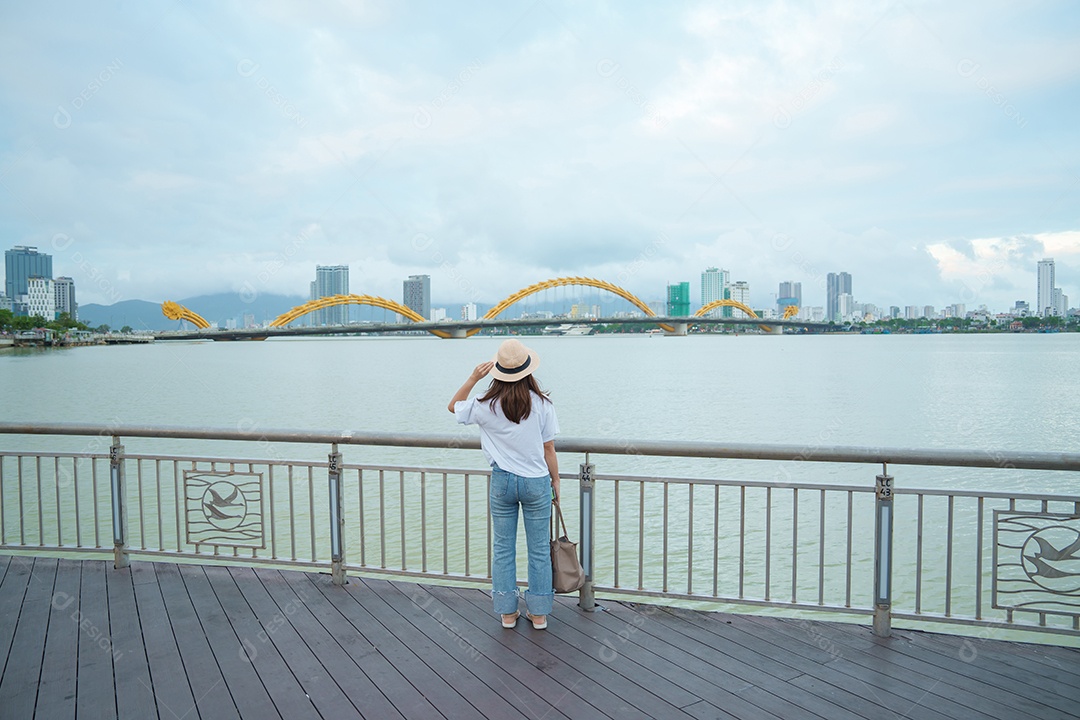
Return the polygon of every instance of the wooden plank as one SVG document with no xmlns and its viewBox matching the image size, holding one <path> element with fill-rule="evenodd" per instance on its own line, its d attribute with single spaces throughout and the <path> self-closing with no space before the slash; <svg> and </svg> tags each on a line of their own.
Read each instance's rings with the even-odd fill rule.
<svg viewBox="0 0 1080 720">
<path fill-rule="evenodd" d="M 625 657 L 616 658 L 613 662 L 604 663 L 596 662 L 607 648 L 590 638 L 584 638 L 560 622 L 557 607 L 548 618 L 548 630 L 536 631 L 524 618 L 520 621 L 515 631 L 545 653 L 564 659 L 579 675 L 587 675 L 632 706 L 650 716 L 661 717 L 683 717 L 680 707 L 695 703 L 701 699 L 679 687 L 663 681 L 650 670 Z M 489 622 L 495 622 L 495 616 L 491 614 L 491 598 L 486 592 L 455 587 L 454 592 L 488 614 Z M 531 659 L 536 649 L 525 646 L 520 652 L 527 659 Z"/>
<path fill-rule="evenodd" d="M 289 588 L 297 596 L 302 598 L 305 605 L 334 639 L 342 650 L 378 690 L 382 692 L 398 712 L 406 718 L 414 720 L 436 716 L 438 712 L 428 699 L 401 674 L 386 657 L 359 632 L 315 586 L 316 576 L 290 571 L 282 571 L 280 575 Z M 349 582 L 363 584 L 360 580 L 353 578 Z"/>
<path fill-rule="evenodd" d="M 76 716 L 81 720 L 91 718 L 103 720 L 113 720 L 117 717 L 113 647 L 107 630 L 110 626 L 106 574 L 112 570 L 110 561 L 82 561 L 79 603 L 79 646 L 77 670 Z"/>
<path fill-rule="evenodd" d="M 742 616 L 756 634 L 775 638 L 778 645 L 786 645 L 788 652 L 806 653 L 806 648 L 827 648 L 836 657 L 827 667 L 833 673 L 820 677 L 828 683 L 871 698 L 905 717 L 924 717 L 929 713 L 961 718 L 971 717 L 973 710 L 966 705 L 948 698 L 930 695 L 930 690 L 938 684 L 938 680 L 892 668 L 889 664 L 833 642 L 823 634 L 824 623 L 815 622 L 803 632 L 794 631 L 791 626 L 794 621 L 771 617 Z"/>
<path fill-rule="evenodd" d="M 1008 720 L 1018 715 L 1047 718 L 1068 716 L 1063 714 L 1057 714 L 1052 706 L 1019 694 L 1021 688 L 1015 683 L 1004 682 L 1011 685 L 1010 690 L 1000 687 L 980 668 L 957 661 L 949 668 L 931 663 L 932 655 L 905 652 L 910 643 L 899 634 L 892 638 L 879 638 L 873 635 L 869 628 L 861 628 L 860 632 L 852 633 L 843 626 L 823 624 L 830 637 L 877 658 L 885 659 L 892 664 L 935 679 L 938 683 L 930 690 L 932 694 L 961 700 L 966 704 L 977 703 L 987 708 L 982 712 Z M 1060 702 L 1059 698 L 1053 697 L 1054 702 Z"/>
<path fill-rule="evenodd" d="M 777 717 L 816 720 L 815 710 L 826 710 L 831 718 L 860 719 L 841 708 L 818 708 L 817 698 L 804 690 L 790 687 L 786 682 L 800 674 L 789 667 L 775 663 L 783 677 L 777 678 L 756 670 L 743 656 L 731 657 L 695 637 L 688 624 L 683 634 L 652 620 L 654 612 L 651 606 L 631 607 L 617 603 L 604 603 L 611 610 L 585 614 L 572 607 L 560 612 L 560 617 L 586 635 L 590 633 L 607 647 L 608 657 L 625 654 L 636 659 L 670 682 L 698 694 L 701 698 L 739 718 Z M 780 692 L 769 692 L 764 686 L 775 688 Z"/>
<path fill-rule="evenodd" d="M 257 673 L 278 712 L 286 718 L 319 718 L 318 712 L 294 675 L 269 638 L 268 631 L 262 626 L 235 584 L 227 567 L 205 566 L 203 570 L 223 611 L 226 615 L 240 646 L 235 652 L 243 651 Z"/>
<path fill-rule="evenodd" d="M 469 624 L 456 610 L 456 606 L 448 606 L 437 601 L 420 586 L 405 582 L 395 582 L 387 585 L 378 594 L 383 601 L 449 655 L 455 657 L 461 665 L 495 694 L 507 700 L 522 714 L 528 717 L 541 717 L 555 719 L 568 717 L 559 707 L 558 698 L 547 699 L 532 688 L 536 671 L 516 676 L 503 667 L 502 656 L 493 659 L 485 656 L 477 646 L 482 643 L 483 635 Z"/>
<path fill-rule="evenodd" d="M 625 704 L 619 696 L 591 680 L 578 668 L 572 667 L 556 656 L 536 647 L 518 630 L 508 630 L 502 627 L 497 616 L 490 613 L 490 597 L 487 610 L 481 610 L 448 588 L 428 585 L 417 585 L 407 589 L 424 609 L 435 610 L 428 601 L 418 598 L 421 592 L 432 598 L 431 602 L 450 608 L 460 617 L 464 627 L 468 627 L 469 641 L 473 647 L 490 657 L 516 678 L 527 681 L 530 688 L 553 704 L 568 718 L 645 718 L 644 713 Z"/>
<path fill-rule="evenodd" d="M 1039 691 L 1057 694 L 1080 705 L 1080 652 L 1076 653 L 1075 662 L 1069 667 L 1063 664 L 1049 665 L 1040 662 L 1026 652 L 1027 644 L 1008 641 L 961 637 L 914 631 L 904 631 L 904 637 L 916 647 L 945 657 L 950 661 L 975 662 L 1010 680 Z"/>
<path fill-rule="evenodd" d="M 240 717 L 255 720 L 266 718 L 282 718 L 250 659 L 250 651 L 241 641 L 233 628 L 206 575 L 204 566 L 178 565 L 177 569 L 208 644 Z M 213 718 L 212 712 L 206 715 Z"/>
<path fill-rule="evenodd" d="M 367 585 L 368 580 L 359 581 L 355 579 L 344 587 L 334 586 L 329 576 L 311 575 L 307 578 L 331 604 L 351 623 L 352 627 L 377 649 L 379 653 L 391 663 L 397 671 L 416 687 L 421 689 L 424 695 L 439 712 L 450 718 L 479 718 L 483 716 L 440 675 L 431 669 L 418 654 L 427 651 L 423 646 L 411 646 L 375 618 L 366 606 L 374 600 L 374 595 Z"/>
<path fill-rule="evenodd" d="M 272 644 L 321 717 L 346 718 L 361 718 L 360 711 L 344 693 L 334 677 L 305 643 L 303 637 L 291 623 L 299 604 L 286 604 L 281 608 L 269 595 L 260 578 L 252 568 L 230 567 L 228 571 L 240 592 L 262 627 L 268 644 Z"/>
<path fill-rule="evenodd" d="M 332 677 L 357 710 L 364 716 L 391 719 L 404 717 L 375 683 L 367 676 L 344 649 L 339 641 L 323 624 L 320 617 L 315 616 L 309 604 L 319 593 L 308 583 L 299 583 L 303 595 L 298 595 L 285 579 L 280 571 L 267 569 L 257 569 L 255 573 L 265 589 L 280 610 L 286 614 L 297 635 L 321 665 Z M 356 638 L 357 634 L 353 632 L 346 635 Z M 404 682 L 399 674 L 398 681 Z"/>
<path fill-rule="evenodd" d="M 119 569 L 109 567 L 106 573 L 106 586 L 108 601 L 108 635 L 111 639 L 116 693 L 117 717 L 123 719 L 143 720 L 159 716 L 152 688 L 152 681 L 139 619 L 132 576 L 130 567 Z"/>
<path fill-rule="evenodd" d="M 130 568 L 138 611 L 139 623 L 149 670 L 152 691 L 161 716 L 169 718 L 190 716 L 195 708 L 195 701 L 156 576 L 153 563 L 145 562 L 132 562 Z"/>
<path fill-rule="evenodd" d="M 74 717 L 76 712 L 76 687 L 79 640 L 79 624 L 81 620 L 79 601 L 81 578 L 81 564 L 75 560 L 61 558 L 58 562 L 54 587 L 50 605 L 51 610 L 37 694 L 35 715 L 46 718 Z"/>
<path fill-rule="evenodd" d="M 814 627 L 799 620 L 795 628 L 790 628 L 783 634 L 752 625 L 739 615 L 700 613 L 691 610 L 663 607 L 663 615 L 653 615 L 659 621 L 663 621 L 666 614 L 682 620 L 691 627 L 691 632 L 715 637 L 717 642 L 755 648 L 755 652 L 772 652 L 783 658 L 783 662 L 804 673 L 789 682 L 865 717 L 874 717 L 882 712 L 898 708 L 910 709 L 904 717 L 913 720 L 944 720 L 949 717 L 931 708 L 912 704 L 913 700 L 894 694 L 873 685 L 874 673 L 844 660 L 842 653 L 834 653 L 835 648 L 815 642 Z M 805 637 L 810 643 L 793 642 L 793 637 Z M 845 673 L 844 669 L 855 670 L 855 675 Z"/>
<path fill-rule="evenodd" d="M 698 702 L 682 708 L 682 711 L 688 715 L 698 720 L 728 720 L 734 716 L 704 700 Z"/>
<path fill-rule="evenodd" d="M 989 684 L 997 689 L 1006 688 L 1013 694 L 1068 713 L 1080 703 L 1080 688 L 1075 686 L 1080 674 L 1074 674 L 1070 682 L 1060 683 L 1049 680 L 1030 666 L 1010 666 L 994 662 L 996 655 L 1009 655 L 1014 645 L 1001 641 L 987 641 L 979 652 L 965 637 L 951 636 L 930 644 L 923 638 L 924 632 L 900 630 L 894 632 L 894 637 L 902 638 L 904 642 L 888 645 L 891 649 L 979 682 Z M 866 639 L 864 633 L 855 633 L 857 637 Z"/>
<path fill-rule="evenodd" d="M 195 698 L 197 714 L 203 717 L 225 720 L 239 719 L 240 715 L 207 638 L 207 633 L 192 604 L 178 568 L 175 564 L 163 562 L 154 564 L 155 574 L 171 629 L 182 661 L 189 686 Z"/>
<path fill-rule="evenodd" d="M 558 608 L 549 618 L 549 628 L 544 631 L 535 631 L 525 622 L 520 623 L 520 629 L 530 641 L 551 654 L 561 657 L 575 667 L 588 669 L 590 677 L 645 713 L 657 717 L 681 717 L 686 715 L 679 708 L 698 702 L 701 698 L 673 684 L 625 655 L 620 655 L 609 663 L 596 662 L 608 649 L 600 642 L 573 632 L 566 632 L 560 626 Z M 462 589 L 459 594 L 479 606 L 490 609 L 490 598 L 480 591 Z"/>
<path fill-rule="evenodd" d="M 32 560 L 11 557 L 4 578 L 0 583 L 0 680 L 3 676 L 10 656 L 11 647 L 18 623 L 21 606 L 31 578 Z M 0 702 L 4 696 L 0 695 Z"/>
<path fill-rule="evenodd" d="M 0 584 L 2 584 L 5 575 L 10 564 L 12 560 L 13 556 L 0 554 Z"/>
<path fill-rule="evenodd" d="M 537 646 L 529 640 L 528 633 L 533 631 L 524 627 L 526 620 L 518 620 L 522 627 L 512 631 L 502 628 L 497 617 L 491 612 L 491 598 L 476 589 L 470 592 L 480 595 L 482 607 L 476 605 L 451 588 L 436 586 L 422 586 L 423 590 L 441 603 L 454 609 L 474 630 L 469 639 L 488 656 L 494 658 L 508 670 L 530 679 L 534 689 L 557 704 L 562 711 L 570 717 L 591 718 L 603 716 L 614 718 L 646 718 L 650 717 L 590 677 L 587 668 L 579 668 Z"/>
<path fill-rule="evenodd" d="M 875 647 L 872 643 L 860 644 L 847 641 L 846 635 L 830 627 L 831 623 L 815 623 L 816 643 L 821 639 L 836 644 L 843 656 L 845 664 L 836 667 L 864 680 L 870 688 L 882 688 L 908 698 L 919 705 L 929 705 L 948 715 L 979 713 L 1002 720 L 1015 720 L 1017 712 L 997 702 L 947 682 L 929 665 L 908 659 L 883 647 Z M 790 634 L 790 625 L 792 621 L 763 616 L 747 616 L 748 621 L 767 627 L 781 627 L 780 632 Z M 802 642 L 807 640 L 795 637 L 795 640 Z"/>
<path fill-rule="evenodd" d="M 18 618 L 7 663 L 0 681 L 0 697 L 6 715 L 15 718 L 29 718 L 33 716 L 37 695 L 37 689 L 51 608 L 51 598 L 56 574 L 57 564 L 56 559 L 38 558 L 33 561 L 28 584 L 17 612 Z"/>
</svg>

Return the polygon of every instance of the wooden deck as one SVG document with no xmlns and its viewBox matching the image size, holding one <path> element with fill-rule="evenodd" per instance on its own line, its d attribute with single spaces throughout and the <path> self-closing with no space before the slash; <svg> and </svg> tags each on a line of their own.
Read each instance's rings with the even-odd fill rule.
<svg viewBox="0 0 1080 720">
<path fill-rule="evenodd" d="M 974 718 L 1080 718 L 1080 650 L 903 631 L 888 640 L 875 639 L 865 626 L 700 612 L 605 601 L 605 612 L 581 613 L 573 598 L 559 598 L 547 631 L 534 631 L 523 619 L 515 630 L 503 630 L 492 613 L 490 597 L 483 591 L 354 578 L 342 589 L 324 575 L 278 570 L 139 562 L 119 572 L 106 562 L 0 556 L 0 718 L 33 718 L 330 718 L 741 718 L 745 719 Z"/>
</svg>

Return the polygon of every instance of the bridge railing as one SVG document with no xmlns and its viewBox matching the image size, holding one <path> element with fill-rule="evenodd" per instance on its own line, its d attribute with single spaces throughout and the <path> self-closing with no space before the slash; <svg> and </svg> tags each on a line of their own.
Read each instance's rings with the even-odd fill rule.
<svg viewBox="0 0 1080 720">
<path fill-rule="evenodd" d="M 702 603 L 709 607 L 753 606 L 871 618 L 878 635 L 889 635 L 893 620 L 910 625 L 926 622 L 1080 636 L 1080 494 L 990 489 L 1026 470 L 1048 471 L 1066 488 L 1077 488 L 1080 454 L 937 451 L 673 442 L 630 443 L 578 438 L 557 441 L 563 463 L 571 453 L 581 460 L 578 473 L 564 474 L 564 511 L 572 521 L 588 578 L 578 603 L 591 610 L 597 594 Z M 453 464 L 364 463 L 365 447 L 435 449 L 452 455 L 479 448 L 476 437 L 408 434 L 222 430 L 191 428 L 0 424 L 0 551 L 20 553 L 111 553 L 120 568 L 132 557 L 289 566 L 328 570 L 342 583 L 349 572 L 384 574 L 457 583 L 490 583 L 491 529 L 487 503 L 490 470 L 465 468 L 476 454 Z M 603 464 L 625 455 L 743 460 L 749 477 L 679 477 L 604 473 Z M 910 466 L 987 469 L 987 487 L 913 488 L 903 481 Z M 853 484 L 791 481 L 787 469 L 797 462 L 803 474 L 811 463 L 844 463 L 866 468 L 865 482 Z M 218 447 L 234 440 L 256 445 L 256 452 L 188 455 L 138 451 L 163 440 L 200 440 Z M 281 448 L 324 449 L 326 460 L 287 459 Z M 61 436 L 90 437 L 79 451 L 64 451 Z M 49 436 L 54 449 L 24 449 L 43 442 L 27 436 Z"/>
</svg>

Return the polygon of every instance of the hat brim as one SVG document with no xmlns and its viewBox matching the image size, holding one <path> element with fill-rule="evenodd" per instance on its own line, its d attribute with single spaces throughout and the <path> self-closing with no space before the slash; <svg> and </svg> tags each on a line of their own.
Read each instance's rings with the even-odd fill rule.
<svg viewBox="0 0 1080 720">
<path fill-rule="evenodd" d="M 528 357 L 521 365 L 516 368 L 504 368 L 499 364 L 497 355 L 494 359 L 495 364 L 490 372 L 492 378 L 505 382 L 516 382 L 534 373 L 539 364 L 539 359 L 535 352 L 528 351 Z"/>
</svg>

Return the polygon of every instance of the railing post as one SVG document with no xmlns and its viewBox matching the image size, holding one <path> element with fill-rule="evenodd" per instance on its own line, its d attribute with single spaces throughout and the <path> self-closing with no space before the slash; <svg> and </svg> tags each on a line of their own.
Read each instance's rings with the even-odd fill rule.
<svg viewBox="0 0 1080 720">
<path fill-rule="evenodd" d="M 595 607 L 595 601 L 593 589 L 594 541 L 594 521 L 595 517 L 594 496 L 594 482 L 593 477 L 594 465 L 588 462 L 588 454 L 586 454 L 586 462 L 579 465 L 579 486 L 580 490 L 579 507 L 579 524 L 581 535 L 579 550 L 581 563 L 585 576 L 585 582 L 579 593 L 579 607 L 587 611 L 592 611 Z"/>
<path fill-rule="evenodd" d="M 330 528 L 332 575 L 333 583 L 339 585 L 344 585 L 346 581 L 346 575 L 344 566 L 345 556 L 343 535 L 344 525 L 344 511 L 343 492 L 341 480 L 341 471 L 342 457 L 335 442 L 328 457 L 328 473 L 330 516 Z"/>
<path fill-rule="evenodd" d="M 124 464 L 125 452 L 118 436 L 114 436 L 109 452 L 110 464 L 111 497 L 114 544 L 114 568 L 119 569 L 128 567 L 129 563 L 127 537 L 126 493 L 124 479 Z"/>
<path fill-rule="evenodd" d="M 887 467 L 883 466 L 883 473 L 876 476 L 875 525 L 874 600 L 873 632 L 877 637 L 891 637 L 891 595 L 893 528 L 893 477 L 887 474 Z"/>
</svg>

